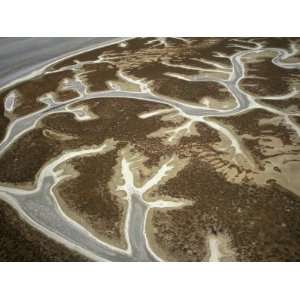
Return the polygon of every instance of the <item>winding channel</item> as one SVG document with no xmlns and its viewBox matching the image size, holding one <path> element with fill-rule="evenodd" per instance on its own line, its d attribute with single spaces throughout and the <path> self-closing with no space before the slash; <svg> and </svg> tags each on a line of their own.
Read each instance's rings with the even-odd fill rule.
<svg viewBox="0 0 300 300">
<path fill-rule="evenodd" d="M 75 157 L 105 151 L 106 143 L 95 149 L 72 151 L 61 155 L 42 168 L 38 176 L 36 187 L 32 190 L 27 190 L 16 188 L 0 186 L 0 197 L 15 208 L 24 220 L 51 238 L 79 252 L 93 260 L 100 261 L 160 261 L 159 257 L 154 254 L 149 246 L 145 230 L 147 214 L 151 207 L 167 207 L 178 206 L 178 203 L 160 202 L 150 204 L 143 200 L 144 192 L 160 181 L 171 168 L 168 164 L 163 165 L 156 175 L 141 188 L 137 188 L 134 184 L 129 162 L 124 158 L 122 162 L 122 171 L 125 184 L 120 188 L 126 192 L 128 204 L 125 225 L 125 232 L 128 248 L 124 250 L 108 244 L 98 239 L 82 226 L 68 217 L 59 206 L 53 192 L 55 186 L 61 178 L 55 171 L 55 167 L 62 163 Z M 228 80 L 214 80 L 225 86 L 234 97 L 237 105 L 231 110 L 209 109 L 185 103 L 169 98 L 154 94 L 145 85 L 135 79 L 123 77 L 129 81 L 139 84 L 142 92 L 129 92 L 114 90 L 99 92 L 87 93 L 86 89 L 79 80 L 75 84 L 79 93 L 77 98 L 64 102 L 57 102 L 50 98 L 40 100 L 48 105 L 41 110 L 17 119 L 10 124 L 7 130 L 6 135 L 0 145 L 0 156 L 4 153 L 9 146 L 25 133 L 34 128 L 41 119 L 51 114 L 65 112 L 79 113 L 72 110 L 71 105 L 75 103 L 97 98 L 100 102 L 113 97 L 133 99 L 166 104 L 177 110 L 179 114 L 194 122 L 204 122 L 215 129 L 220 130 L 217 125 L 207 121 L 205 117 L 216 116 L 229 116 L 259 106 L 252 97 L 239 88 L 239 82 L 246 75 L 241 58 L 245 55 L 262 51 L 262 47 L 258 43 L 252 48 L 243 49 L 231 57 L 232 71 Z M 280 61 L 288 56 L 287 52 L 278 48 L 264 48 L 263 50 L 272 50 L 279 53 L 272 63 L 289 68 L 299 68 L 299 64 L 285 64 Z M 29 77 L 43 71 L 54 62 L 34 71 Z M 225 129 L 221 132 L 231 139 L 230 135 Z M 6 107 L 11 107 L 12 103 L 7 103 Z"/>
</svg>

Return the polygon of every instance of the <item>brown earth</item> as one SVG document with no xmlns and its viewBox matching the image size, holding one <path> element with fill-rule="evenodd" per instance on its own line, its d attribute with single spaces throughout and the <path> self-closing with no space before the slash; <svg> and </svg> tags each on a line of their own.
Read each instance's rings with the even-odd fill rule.
<svg viewBox="0 0 300 300">
<path fill-rule="evenodd" d="M 153 238 L 156 244 L 165 254 L 166 259 L 180 261 L 200 261 L 208 256 L 207 239 L 208 234 L 220 234 L 225 233 L 231 237 L 231 246 L 236 254 L 236 259 L 243 261 L 300 261 L 300 221 L 299 217 L 300 202 L 298 197 L 276 184 L 263 186 L 257 186 L 249 184 L 233 184 L 228 182 L 207 163 L 200 160 L 192 160 L 190 164 L 174 178 L 169 180 L 166 184 L 160 187 L 160 194 L 194 201 L 195 205 L 175 210 L 157 210 L 153 213 L 152 222 L 155 232 Z"/>
<path fill-rule="evenodd" d="M 74 171 L 79 174 L 75 178 L 64 180 L 56 186 L 55 191 L 58 200 L 61 206 L 66 213 L 91 231 L 99 238 L 122 248 L 127 248 L 123 230 L 123 226 L 125 215 L 126 205 L 109 190 L 109 183 L 113 175 L 113 167 L 116 165 L 118 156 L 118 149 L 114 149 L 106 153 L 90 156 L 79 157 L 68 162 Z"/>
<path fill-rule="evenodd" d="M 74 75 L 72 71 L 67 70 L 65 71 L 60 71 L 60 72 L 44 74 L 26 81 L 20 83 L 9 89 L 5 91 L 0 94 L 0 99 L 2 103 L 7 94 L 11 91 L 15 89 L 19 92 L 20 96 L 20 103 L 14 111 L 14 114 L 18 116 L 22 116 L 33 112 L 39 110 L 46 105 L 36 100 L 37 98 L 47 93 L 54 92 L 57 94 L 58 100 L 62 101 L 67 100 L 74 98 L 77 94 L 72 93 L 58 90 L 60 84 L 62 80 L 67 78 L 72 79 Z"/>
<path fill-rule="evenodd" d="M 149 102 L 124 99 L 108 98 L 110 99 L 93 100 L 89 100 L 88 106 L 92 113 L 100 118 L 82 122 L 78 122 L 72 113 L 62 113 L 52 114 L 47 116 L 41 120 L 36 128 L 26 133 L 7 149 L 0 158 L 0 182 L 18 184 L 31 184 L 35 181 L 35 177 L 43 165 L 64 151 L 75 149 L 85 146 L 100 145 L 105 139 L 112 138 L 122 143 L 128 143 L 137 144 L 146 140 L 147 134 L 157 130 L 166 123 L 159 120 L 159 116 L 142 120 L 137 116 L 142 113 L 153 110 L 165 108 L 169 108 L 168 106 Z M 44 130 L 51 130 L 57 134 L 54 136 L 66 135 L 73 138 L 65 140 L 44 134 Z M 150 142 L 147 148 L 152 149 Z M 81 102 L 75 105 L 81 106 Z"/>
<path fill-rule="evenodd" d="M 298 98 L 289 98 L 291 99 L 277 100 L 264 99 L 256 100 L 256 101 L 263 104 L 274 108 L 286 113 L 298 113 L 300 110 L 300 99 Z"/>
<path fill-rule="evenodd" d="M 99 63 L 97 64 L 87 64 L 82 67 L 79 71 L 80 75 L 79 76 L 87 85 L 89 89 L 89 92 L 101 91 L 110 89 L 106 82 L 109 80 L 118 80 L 118 76 L 117 78 L 116 73 L 117 70 L 115 66 L 107 63 Z"/>
<path fill-rule="evenodd" d="M 2 200 L 0 200 L 0 261 L 11 262 L 22 262 L 63 261 L 68 261 L 72 262 L 79 261 L 87 261 L 87 259 L 81 255 L 46 237 L 45 235 L 38 231 L 22 220 L 16 211 Z"/>
<path fill-rule="evenodd" d="M 266 96 L 279 95 L 284 95 L 292 91 L 294 87 L 294 83 L 300 81 L 300 71 L 295 69 L 285 69 L 278 66 L 272 63 L 272 60 L 276 55 L 275 51 L 272 56 L 270 55 L 265 55 L 261 54 L 258 58 L 253 59 L 249 58 L 247 60 L 243 57 L 242 61 L 245 62 L 246 77 L 240 81 L 240 87 L 245 91 L 258 97 Z"/>
</svg>

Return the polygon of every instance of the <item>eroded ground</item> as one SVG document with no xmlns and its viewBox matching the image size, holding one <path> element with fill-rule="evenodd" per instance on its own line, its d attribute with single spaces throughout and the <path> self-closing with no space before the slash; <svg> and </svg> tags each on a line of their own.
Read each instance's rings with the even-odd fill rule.
<svg viewBox="0 0 300 300">
<path fill-rule="evenodd" d="M 291 38 L 133 38 L 67 58 L 49 66 L 38 75 L 11 86 L 0 93 L 0 197 L 23 213 L 23 218 L 42 233 L 94 260 L 157 261 L 300 261 L 300 114 L 299 110 L 300 92 L 300 39 Z M 61 260 L 73 260 L 72 253 L 68 259 L 62 256 Z"/>
</svg>

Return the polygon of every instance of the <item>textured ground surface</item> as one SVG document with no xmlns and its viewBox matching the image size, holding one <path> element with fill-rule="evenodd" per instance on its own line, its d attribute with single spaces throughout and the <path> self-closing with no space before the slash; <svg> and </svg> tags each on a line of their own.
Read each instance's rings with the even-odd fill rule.
<svg viewBox="0 0 300 300">
<path fill-rule="evenodd" d="M 0 261 L 24 261 L 28 262 L 51 261 L 86 261 L 87 259 L 83 256 L 73 253 L 60 244 L 46 237 L 40 232 L 36 230 L 21 219 L 11 206 L 7 205 L 1 198 L 0 207 Z"/>
<path fill-rule="evenodd" d="M 134 261 L 300 261 L 300 110 L 300 39 L 291 38 L 135 38 L 125 40 L 59 60 L 38 73 L 0 91 L 0 195 L 3 200 L 17 209 L 23 226 L 11 228 L 8 217 L 3 222 L 3 236 L 10 236 L 4 232 L 23 230 L 26 223 L 38 236 L 34 243 L 46 243 L 39 240 L 46 234 L 50 250 L 37 260 L 78 260 L 81 256 L 53 245 L 63 244 L 91 260 Z M 18 260 L 18 256 L 8 255 L 12 250 L 8 247 L 2 260 Z M 30 252 L 39 247 L 31 241 Z M 20 238 L 13 243 L 24 243 Z"/>
</svg>

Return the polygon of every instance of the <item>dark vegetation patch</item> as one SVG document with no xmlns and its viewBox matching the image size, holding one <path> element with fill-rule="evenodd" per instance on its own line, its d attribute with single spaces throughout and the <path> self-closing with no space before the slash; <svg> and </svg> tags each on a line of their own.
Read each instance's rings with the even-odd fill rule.
<svg viewBox="0 0 300 300">
<path fill-rule="evenodd" d="M 76 220 L 83 225 L 87 225 L 92 231 L 109 240 L 113 240 L 124 245 L 124 247 L 126 243 L 123 235 L 122 226 L 124 215 L 124 206 L 117 197 L 111 193 L 108 184 L 113 175 L 113 167 L 117 164 L 118 153 L 118 148 L 103 154 L 81 157 L 73 159 L 69 162 L 79 175 L 75 178 L 63 181 L 55 188 L 59 196 L 59 201 L 67 214 L 71 216 L 81 216 Z"/>
<path fill-rule="evenodd" d="M 208 255 L 206 241 L 207 235 L 213 233 L 225 233 L 229 235 L 232 241 L 232 248 L 236 250 L 237 260 L 244 261 L 300 261 L 300 201 L 299 197 L 275 184 L 267 185 L 263 187 L 247 184 L 235 184 L 228 182 L 207 163 L 199 160 L 194 160 L 174 178 L 169 180 L 166 184 L 160 186 L 160 194 L 178 198 L 182 197 L 194 201 L 194 206 L 173 210 L 158 210 L 154 212 L 152 223 L 155 229 L 154 237 L 158 245 L 171 259 L 179 261 L 201 261 Z"/>
<path fill-rule="evenodd" d="M 268 57 L 260 57 L 257 61 L 249 62 L 245 62 L 246 75 L 247 76 L 240 81 L 240 87 L 247 92 L 259 97 L 260 96 L 284 95 L 292 91 L 293 87 L 293 82 L 300 82 L 300 71 L 296 69 L 288 69 L 282 68 L 272 63 L 272 58 Z"/>
<path fill-rule="evenodd" d="M 47 237 L 43 234 L 22 220 L 16 211 L 2 200 L 0 200 L 0 261 L 13 262 L 19 262 L 28 261 L 32 262 L 53 261 L 87 261 L 87 258 L 69 249 Z"/>
</svg>

